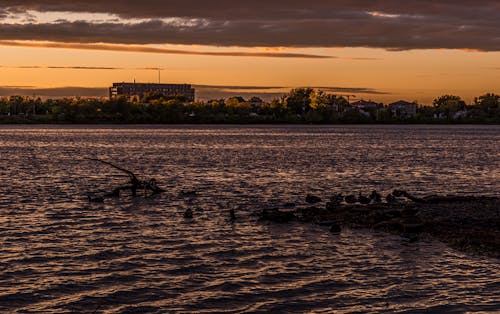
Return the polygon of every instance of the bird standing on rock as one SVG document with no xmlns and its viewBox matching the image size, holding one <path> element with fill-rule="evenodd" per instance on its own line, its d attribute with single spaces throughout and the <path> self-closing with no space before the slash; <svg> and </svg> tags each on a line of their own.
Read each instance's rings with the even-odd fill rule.
<svg viewBox="0 0 500 314">
<path fill-rule="evenodd" d="M 374 190 L 369 197 L 376 203 L 381 203 L 382 199 L 382 196 L 375 190 Z"/>
<path fill-rule="evenodd" d="M 360 193 L 362 192 L 359 192 L 359 194 L 358 201 L 362 204 L 367 205 L 371 203 L 371 198 L 365 196 Z"/>
<path fill-rule="evenodd" d="M 386 199 L 386 202 L 389 203 L 398 203 L 398 202 L 396 198 L 393 194 L 388 194 L 385 199 Z"/>
<path fill-rule="evenodd" d="M 335 205 L 339 205 L 344 199 L 344 197 L 342 193 L 334 193 L 330 198 L 330 202 Z"/>
<path fill-rule="evenodd" d="M 406 191 L 402 190 L 394 190 L 392 193 L 392 195 L 396 197 L 400 197 L 404 196 L 408 194 Z"/>
</svg>

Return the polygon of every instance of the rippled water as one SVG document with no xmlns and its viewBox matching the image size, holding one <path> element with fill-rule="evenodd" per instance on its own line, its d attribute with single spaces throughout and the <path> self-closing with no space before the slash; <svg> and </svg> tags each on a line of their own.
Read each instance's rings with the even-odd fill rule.
<svg viewBox="0 0 500 314">
<path fill-rule="evenodd" d="M 323 312 L 328 313 L 379 312 L 424 313 L 480 311 L 487 312 L 500 311 L 500 273 L 498 260 L 464 255 L 430 238 L 410 244 L 397 236 L 361 230 L 346 229 L 339 235 L 331 235 L 326 228 L 305 224 L 278 225 L 260 222 L 251 214 L 265 207 L 274 207 L 290 202 L 301 204 L 305 194 L 312 192 L 325 197 L 332 191 L 389 190 L 400 186 L 416 194 L 444 193 L 498 195 L 500 191 L 500 126 L 360 126 L 311 127 L 305 126 L 219 127 L 215 126 L 137 127 L 101 127 L 1 126 L 0 133 L 0 312 L 41 313 L 62 313 L 269 312 Z M 168 192 L 156 198 L 107 200 L 104 205 L 89 204 L 85 199 L 88 192 L 103 193 L 126 181 L 122 173 L 84 158 L 96 156 L 111 161 L 146 177 L 155 177 Z M 184 219 L 183 212 L 188 208 L 194 209 L 194 220 Z M 230 223 L 228 211 L 236 208 L 237 222 Z"/>
</svg>

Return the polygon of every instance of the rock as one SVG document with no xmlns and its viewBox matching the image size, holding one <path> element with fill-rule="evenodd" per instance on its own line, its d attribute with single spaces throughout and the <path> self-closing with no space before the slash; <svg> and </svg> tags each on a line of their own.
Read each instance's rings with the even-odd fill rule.
<svg viewBox="0 0 500 314">
<path fill-rule="evenodd" d="M 317 207 L 313 206 L 312 207 L 302 208 L 299 209 L 295 212 L 297 212 L 299 221 L 306 222 L 316 221 L 317 220 L 329 213 L 325 209 L 321 209 Z"/>
<path fill-rule="evenodd" d="M 403 232 L 406 233 L 412 234 L 419 233 L 423 232 L 424 230 L 425 229 L 423 224 L 415 223 L 417 224 L 403 224 Z"/>
<path fill-rule="evenodd" d="M 193 212 L 189 207 L 184 213 L 184 218 L 188 219 L 192 219 L 193 217 Z"/>
<path fill-rule="evenodd" d="M 275 209 L 264 209 L 261 214 L 261 218 L 265 220 L 267 220 L 278 223 L 286 223 L 292 221 L 296 219 L 296 217 L 293 212 L 279 211 L 281 210 Z"/>
<path fill-rule="evenodd" d="M 392 195 L 396 197 L 400 197 L 404 196 L 408 194 L 406 191 L 402 190 L 394 190 L 392 193 Z"/>
<path fill-rule="evenodd" d="M 359 192 L 359 196 L 358 199 L 359 203 L 366 205 L 370 204 L 371 203 L 371 199 L 370 198 L 365 196 L 360 193 Z"/>
<path fill-rule="evenodd" d="M 322 201 L 322 199 L 316 196 L 308 194 L 306 197 L 306 202 L 310 204 L 314 204 L 318 203 Z"/>
<path fill-rule="evenodd" d="M 375 190 L 374 190 L 369 197 L 376 203 L 381 203 L 382 201 L 382 196 Z"/>
<path fill-rule="evenodd" d="M 183 191 L 179 192 L 179 196 L 182 197 L 190 197 L 197 196 L 197 191 L 187 191 L 181 190 Z"/>
<path fill-rule="evenodd" d="M 374 229 L 379 229 L 387 231 L 398 232 L 402 232 L 404 227 L 402 223 L 399 218 L 395 218 L 390 220 L 381 222 L 373 226 Z"/>
<path fill-rule="evenodd" d="M 87 196 L 89 203 L 104 203 L 104 197 L 92 197 L 89 195 L 87 195 Z"/>
<path fill-rule="evenodd" d="M 413 207 L 409 207 L 407 206 L 401 210 L 401 216 L 405 218 L 412 217 L 416 216 L 417 215 L 419 211 L 415 208 Z"/>
<path fill-rule="evenodd" d="M 347 195 L 344 200 L 345 200 L 345 202 L 349 204 L 353 204 L 357 202 L 357 199 L 355 195 Z"/>
<path fill-rule="evenodd" d="M 339 205 L 344 201 L 344 197 L 342 193 L 334 193 L 330 198 L 330 202 L 335 205 Z"/>
<path fill-rule="evenodd" d="M 333 224 L 330 228 L 330 232 L 336 234 L 341 233 L 341 227 L 339 225 L 335 224 Z"/>
<path fill-rule="evenodd" d="M 333 211 L 337 208 L 338 204 L 332 203 L 333 202 L 328 202 L 327 201 L 326 206 L 325 208 L 329 211 L 331 212 Z"/>
<path fill-rule="evenodd" d="M 387 203 L 392 204 L 399 203 L 399 202 L 393 194 L 389 194 L 385 197 Z"/>
<path fill-rule="evenodd" d="M 316 223 L 320 226 L 330 227 L 337 224 L 337 221 L 321 221 Z"/>
</svg>

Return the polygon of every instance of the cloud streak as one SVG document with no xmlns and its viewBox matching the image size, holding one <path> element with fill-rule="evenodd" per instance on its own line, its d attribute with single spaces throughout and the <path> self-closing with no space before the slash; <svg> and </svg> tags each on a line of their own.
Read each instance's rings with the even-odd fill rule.
<svg viewBox="0 0 500 314">
<path fill-rule="evenodd" d="M 500 51 L 500 3 L 496 0 L 423 0 L 402 2 L 398 0 L 371 1 L 365 0 L 256 0 L 243 2 L 231 0 L 194 1 L 164 0 L 125 1 L 111 0 L 105 1 L 89 0 L 83 1 L 49 0 L 33 1 L 0 0 L 0 7 L 4 8 L 0 15 L 21 15 L 23 11 L 34 10 L 40 12 L 93 12 L 118 17 L 117 23 L 96 23 L 90 20 L 72 21 L 62 20 L 50 23 L 0 24 L 0 40 L 30 40 L 64 42 L 134 44 L 193 44 L 219 46 L 264 47 L 372 47 L 393 50 L 445 48 L 454 49 L 470 49 L 484 51 Z"/>
<path fill-rule="evenodd" d="M 219 52 L 182 50 L 161 48 L 133 45 L 103 44 L 81 43 L 55 42 L 37 42 L 15 41 L 0 40 L 0 46 L 22 47 L 45 48 L 56 48 L 69 49 L 92 50 L 109 51 L 120 52 L 133 52 L 159 54 L 170 54 L 189 55 L 208 56 L 231 57 L 244 57 L 277 58 L 294 58 L 317 59 L 329 59 L 336 58 L 333 56 L 326 56 L 322 55 L 280 52 L 238 52 L 234 51 L 230 52 Z"/>
</svg>

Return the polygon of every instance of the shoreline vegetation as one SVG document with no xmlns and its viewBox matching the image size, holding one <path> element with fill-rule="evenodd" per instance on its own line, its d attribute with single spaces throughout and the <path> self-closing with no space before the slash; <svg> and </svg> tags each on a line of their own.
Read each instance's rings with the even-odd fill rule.
<svg viewBox="0 0 500 314">
<path fill-rule="evenodd" d="M 333 194 L 327 202 L 323 202 L 320 197 L 308 195 L 305 201 L 310 204 L 305 206 L 290 204 L 281 208 L 265 209 L 257 214 L 262 220 L 277 223 L 287 223 L 292 222 L 311 223 L 330 228 L 331 233 L 339 233 L 344 226 L 387 232 L 400 235 L 409 242 L 416 242 L 423 237 L 432 237 L 460 251 L 471 254 L 482 255 L 500 259 L 500 198 L 485 196 L 444 196 L 434 195 L 422 198 L 414 198 L 404 191 L 394 190 L 384 201 L 380 199 L 363 202 L 363 196 L 358 197 L 351 195 L 339 200 L 339 194 Z M 371 197 L 364 197 L 365 201 Z"/>
<path fill-rule="evenodd" d="M 299 88 L 292 90 L 281 98 L 266 102 L 257 97 L 247 98 L 235 97 L 205 101 L 186 102 L 182 96 L 166 96 L 159 93 L 146 94 L 142 97 L 136 96 L 130 98 L 120 97 L 111 99 L 93 98 L 83 98 L 43 99 L 31 97 L 13 96 L 6 98 L 0 98 L 0 124 L 500 124 L 500 95 L 490 93 L 477 97 L 472 104 L 468 105 L 458 96 L 444 95 L 435 99 L 432 105 L 421 105 L 416 102 L 399 101 L 388 105 L 371 101 L 360 100 L 355 102 L 350 102 L 345 97 L 307 88 Z"/>
</svg>

